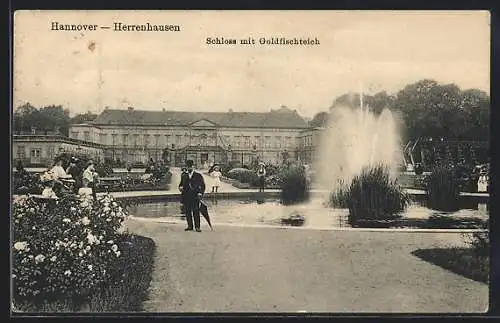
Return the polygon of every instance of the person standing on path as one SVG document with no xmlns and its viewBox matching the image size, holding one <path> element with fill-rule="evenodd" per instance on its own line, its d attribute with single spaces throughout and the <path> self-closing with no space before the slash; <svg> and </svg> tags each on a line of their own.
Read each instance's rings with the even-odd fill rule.
<svg viewBox="0 0 500 323">
<path fill-rule="evenodd" d="M 257 174 L 259 178 L 259 192 L 264 192 L 265 182 L 265 178 L 266 172 L 264 163 L 260 163 L 257 172 Z"/>
<path fill-rule="evenodd" d="M 200 201 L 205 191 L 205 182 L 202 174 L 194 170 L 194 164 L 192 160 L 187 160 L 186 162 L 187 172 L 182 174 L 180 183 L 178 188 L 182 195 L 181 199 L 184 206 L 187 223 L 187 227 L 184 231 L 193 231 L 193 219 L 196 232 L 201 232 L 200 223 Z"/>
<path fill-rule="evenodd" d="M 222 175 L 222 173 L 221 173 L 218 165 L 215 165 L 213 168 L 212 172 L 210 174 L 214 179 L 214 183 L 212 187 L 212 193 L 217 193 L 220 186 L 221 181 L 220 178 Z"/>
</svg>

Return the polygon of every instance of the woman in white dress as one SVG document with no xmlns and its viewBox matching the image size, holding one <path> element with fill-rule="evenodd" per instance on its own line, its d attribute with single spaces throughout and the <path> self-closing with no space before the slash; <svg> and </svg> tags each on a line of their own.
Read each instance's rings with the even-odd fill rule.
<svg viewBox="0 0 500 323">
<path fill-rule="evenodd" d="M 93 196 L 93 192 L 92 188 L 89 187 L 89 180 L 86 178 L 85 177 L 82 181 L 82 186 L 78 191 L 78 195 L 82 198 Z"/>
<path fill-rule="evenodd" d="M 214 183 L 212 187 L 212 193 L 217 192 L 220 186 L 221 181 L 220 179 L 222 175 L 222 174 L 220 171 L 220 170 L 219 166 L 214 166 L 213 170 L 211 173 L 211 175 L 214 179 Z"/>
<path fill-rule="evenodd" d="M 92 195 L 95 201 L 96 200 L 97 200 L 95 188 L 95 183 L 97 179 L 98 176 L 94 166 L 94 164 L 92 160 L 88 162 L 88 166 L 87 167 L 84 171 L 82 175 L 82 182 L 87 179 L 87 185 L 92 191 Z"/>
</svg>

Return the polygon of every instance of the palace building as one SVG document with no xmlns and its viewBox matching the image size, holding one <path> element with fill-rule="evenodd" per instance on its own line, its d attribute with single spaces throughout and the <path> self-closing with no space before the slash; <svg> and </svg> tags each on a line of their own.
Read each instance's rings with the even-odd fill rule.
<svg viewBox="0 0 500 323">
<path fill-rule="evenodd" d="M 313 155 L 313 139 L 319 130 L 311 128 L 308 124 L 296 111 L 283 106 L 265 113 L 255 112 L 186 112 L 165 110 L 159 111 L 148 111 L 131 108 L 122 110 L 106 108 L 92 123 L 70 125 L 69 134 L 70 138 L 91 142 L 104 146 L 104 157 L 111 160 L 129 163 L 146 163 L 149 159 L 158 160 L 163 159 L 172 165 L 181 166 L 187 158 L 193 159 L 198 167 L 215 163 L 224 163 L 231 162 L 237 165 L 249 165 L 256 161 L 279 163 L 285 158 L 289 160 L 300 160 L 308 164 Z"/>
<path fill-rule="evenodd" d="M 12 147 L 13 159 L 14 163 L 21 161 L 23 165 L 34 166 L 51 166 L 54 162 L 55 157 L 62 153 L 85 154 L 97 161 L 103 161 L 104 157 L 104 151 L 106 147 L 97 143 L 89 142 L 81 140 L 69 138 L 56 133 L 42 134 L 34 132 L 31 134 L 13 134 Z"/>
</svg>

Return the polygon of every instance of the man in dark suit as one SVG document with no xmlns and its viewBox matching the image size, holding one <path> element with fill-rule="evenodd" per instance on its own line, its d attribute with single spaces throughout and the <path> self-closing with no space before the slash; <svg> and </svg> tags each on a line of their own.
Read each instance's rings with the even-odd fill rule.
<svg viewBox="0 0 500 323">
<path fill-rule="evenodd" d="M 179 189 L 182 194 L 182 202 L 184 206 L 188 226 L 184 231 L 193 231 L 193 218 L 194 220 L 194 226 L 197 232 L 201 232 L 200 223 L 200 201 L 205 191 L 205 182 L 202 174 L 194 170 L 193 160 L 187 160 L 186 164 L 187 172 L 181 175 L 181 181 L 179 185 Z"/>
</svg>

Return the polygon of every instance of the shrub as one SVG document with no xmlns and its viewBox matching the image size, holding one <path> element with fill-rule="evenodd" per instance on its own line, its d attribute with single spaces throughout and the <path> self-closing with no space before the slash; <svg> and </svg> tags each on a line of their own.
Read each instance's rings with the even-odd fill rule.
<svg viewBox="0 0 500 323">
<path fill-rule="evenodd" d="M 43 191 L 43 187 L 42 183 L 38 174 L 32 174 L 27 172 L 22 174 L 16 173 L 13 174 L 13 194 L 39 194 Z"/>
<path fill-rule="evenodd" d="M 265 181 L 265 186 L 268 187 L 281 187 L 282 184 L 282 180 L 280 176 L 278 175 L 273 175 L 269 176 L 266 176 Z"/>
<path fill-rule="evenodd" d="M 122 234 L 117 241 L 115 241 L 122 253 L 120 257 L 117 258 L 109 276 L 110 279 L 103 284 L 101 289 L 91 295 L 82 308 L 80 304 L 75 304 L 73 300 L 65 298 L 45 302 L 42 304 L 34 304 L 26 302 L 14 304 L 15 311 L 30 312 L 72 312 L 76 311 L 105 312 L 120 312 L 143 311 L 143 303 L 147 298 L 148 290 L 152 276 L 156 246 L 153 239 L 130 234 Z"/>
<path fill-rule="evenodd" d="M 128 234 L 123 234 L 116 242 L 122 252 L 121 257 L 117 258 L 114 265 L 110 271 L 110 279 L 102 285 L 102 289 L 91 297 L 89 301 L 90 312 L 116 312 L 139 311 L 145 310 L 142 307 L 143 301 L 147 299 L 148 290 L 152 276 L 156 246 L 152 239 L 140 236 Z"/>
<path fill-rule="evenodd" d="M 350 225 L 356 225 L 358 221 L 367 220 L 393 220 L 401 217 L 400 213 L 406 209 L 410 202 L 409 195 L 405 193 L 402 187 L 394 180 L 390 179 L 388 167 L 381 165 L 377 165 L 363 168 L 360 175 L 355 176 L 349 186 L 342 185 L 338 191 L 331 194 L 330 203 L 332 205 L 349 208 L 349 215 L 348 220 Z"/>
<path fill-rule="evenodd" d="M 456 211 L 460 208 L 459 204 L 460 190 L 459 184 L 455 175 L 453 169 L 443 166 L 435 167 L 430 175 L 429 175 L 426 187 L 427 199 L 427 206 L 432 209 L 442 211 L 447 211 L 449 212 Z"/>
<path fill-rule="evenodd" d="M 303 167 L 291 167 L 291 168 L 284 170 L 281 177 L 282 178 L 281 199 L 282 203 L 286 205 L 291 204 L 299 203 L 305 201 L 309 198 L 309 189 L 306 176 Z"/>
<path fill-rule="evenodd" d="M 45 201 L 23 196 L 15 199 L 13 203 L 13 237 L 12 246 L 13 268 L 12 272 L 15 300 L 21 303 L 25 301 L 39 304 L 46 300 L 69 298 L 84 298 L 100 288 L 103 283 L 108 281 L 115 261 L 121 252 L 115 242 L 120 237 L 119 230 L 127 215 L 118 202 L 107 196 L 96 202 L 90 199 L 82 200 L 69 196 L 56 201 Z"/>
<path fill-rule="evenodd" d="M 279 166 L 272 164 L 269 163 L 265 165 L 266 172 L 266 176 L 278 176 L 281 174 L 283 169 Z"/>
<path fill-rule="evenodd" d="M 242 183 L 246 183 L 253 184 L 257 182 L 258 181 L 258 177 L 256 173 L 252 170 L 247 169 L 243 168 L 234 168 L 228 172 L 228 177 L 239 181 Z"/>
</svg>

